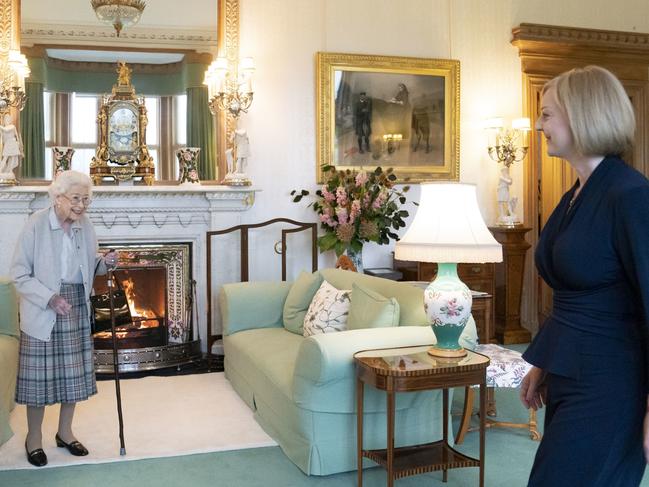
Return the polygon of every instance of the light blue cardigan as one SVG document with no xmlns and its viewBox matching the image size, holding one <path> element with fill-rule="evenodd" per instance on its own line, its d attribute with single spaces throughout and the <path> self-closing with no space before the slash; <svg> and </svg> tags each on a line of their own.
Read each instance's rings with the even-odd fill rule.
<svg viewBox="0 0 649 487">
<path fill-rule="evenodd" d="M 26 334 L 43 341 L 49 341 L 56 319 L 56 313 L 47 305 L 51 297 L 59 292 L 62 280 L 60 256 L 62 251 L 64 231 L 58 223 L 52 207 L 37 211 L 31 215 L 22 231 L 15 250 L 11 267 L 11 275 L 20 296 L 20 329 Z M 83 215 L 80 220 L 72 224 L 71 231 L 75 233 L 75 240 L 79 245 L 81 262 L 80 266 L 89 315 L 91 310 L 89 298 L 93 284 L 95 268 L 98 274 L 105 274 L 106 268 L 102 257 L 97 254 L 97 238 L 92 224 L 87 216 Z"/>
</svg>

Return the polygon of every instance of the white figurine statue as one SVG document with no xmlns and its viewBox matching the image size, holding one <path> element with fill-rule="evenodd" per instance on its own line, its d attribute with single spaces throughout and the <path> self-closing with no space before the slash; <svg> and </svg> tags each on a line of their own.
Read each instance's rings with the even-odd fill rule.
<svg viewBox="0 0 649 487">
<path fill-rule="evenodd" d="M 11 115 L 5 114 L 2 127 L 0 125 L 0 137 L 2 144 L 2 148 L 0 162 L 0 184 L 15 184 L 16 182 L 13 170 L 19 165 L 20 161 L 24 155 L 22 141 L 16 128 L 13 124 Z"/>
<path fill-rule="evenodd" d="M 234 131 L 231 139 L 234 149 L 228 149 L 225 151 L 227 167 L 227 173 L 223 183 L 234 186 L 247 186 L 252 184 L 246 173 L 247 163 L 250 156 L 250 145 L 248 136 L 245 129 L 238 129 Z M 234 160 L 233 151 L 236 156 L 236 161 Z"/>
<path fill-rule="evenodd" d="M 509 173 L 509 166 L 503 166 L 499 178 L 499 182 L 497 188 L 497 198 L 499 211 L 499 215 L 497 223 L 502 226 L 512 226 L 519 223 L 515 213 L 515 209 L 517 202 L 517 198 L 510 198 L 509 188 L 513 181 Z"/>
<path fill-rule="evenodd" d="M 230 148 L 225 151 L 226 161 L 227 171 L 227 175 L 233 175 L 234 173 L 233 149 Z"/>
<path fill-rule="evenodd" d="M 247 158 L 250 157 L 250 147 L 248 135 L 245 129 L 237 129 L 234 133 L 234 145 L 236 148 L 236 153 L 237 157 L 236 164 L 235 173 L 240 174 L 245 174 L 247 163 Z"/>
</svg>

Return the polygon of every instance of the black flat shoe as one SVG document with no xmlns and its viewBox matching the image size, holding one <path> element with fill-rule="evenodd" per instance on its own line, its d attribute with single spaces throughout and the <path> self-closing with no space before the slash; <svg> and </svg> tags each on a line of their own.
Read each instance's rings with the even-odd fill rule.
<svg viewBox="0 0 649 487">
<path fill-rule="evenodd" d="M 72 455 L 77 456 L 85 456 L 89 453 L 87 449 L 78 441 L 74 441 L 70 443 L 65 443 L 60 437 L 57 432 L 55 438 L 57 447 L 65 447 Z"/>
<path fill-rule="evenodd" d="M 43 449 L 39 448 L 29 452 L 25 443 L 25 449 L 27 454 L 27 458 L 30 464 L 37 467 L 41 467 L 47 465 L 48 462 L 47 457 Z"/>
</svg>

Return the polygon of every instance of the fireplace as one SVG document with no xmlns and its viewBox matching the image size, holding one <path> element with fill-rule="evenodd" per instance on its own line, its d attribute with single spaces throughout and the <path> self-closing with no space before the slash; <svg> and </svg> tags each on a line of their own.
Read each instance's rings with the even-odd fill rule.
<svg viewBox="0 0 649 487">
<path fill-rule="evenodd" d="M 120 372 L 134 372 L 182 365 L 200 359 L 200 338 L 194 335 L 193 290 L 191 274 L 191 243 L 162 243 L 158 244 L 116 243 L 103 242 L 101 246 L 102 253 L 114 248 L 119 254 L 119 262 L 114 274 L 114 290 L 120 292 L 121 312 L 117 314 L 116 331 Z M 112 334 L 104 316 L 102 320 L 97 320 L 98 331 L 93 335 L 95 350 L 95 366 L 97 373 L 113 373 Z M 108 294 L 107 276 L 96 276 L 94 284 L 95 295 L 99 296 Z"/>
</svg>

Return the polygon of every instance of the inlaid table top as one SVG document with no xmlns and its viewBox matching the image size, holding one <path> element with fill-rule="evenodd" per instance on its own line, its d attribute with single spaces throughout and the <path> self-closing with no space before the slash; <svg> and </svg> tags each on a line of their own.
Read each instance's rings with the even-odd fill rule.
<svg viewBox="0 0 649 487">
<path fill-rule="evenodd" d="M 450 358 L 433 357 L 427 353 L 430 346 L 406 347 L 370 350 L 356 353 L 354 357 L 359 365 L 369 369 L 375 374 L 381 376 L 391 376 L 396 377 L 447 374 L 462 370 L 464 371 L 485 369 L 489 362 L 489 357 L 468 350 L 466 357 Z"/>
</svg>

